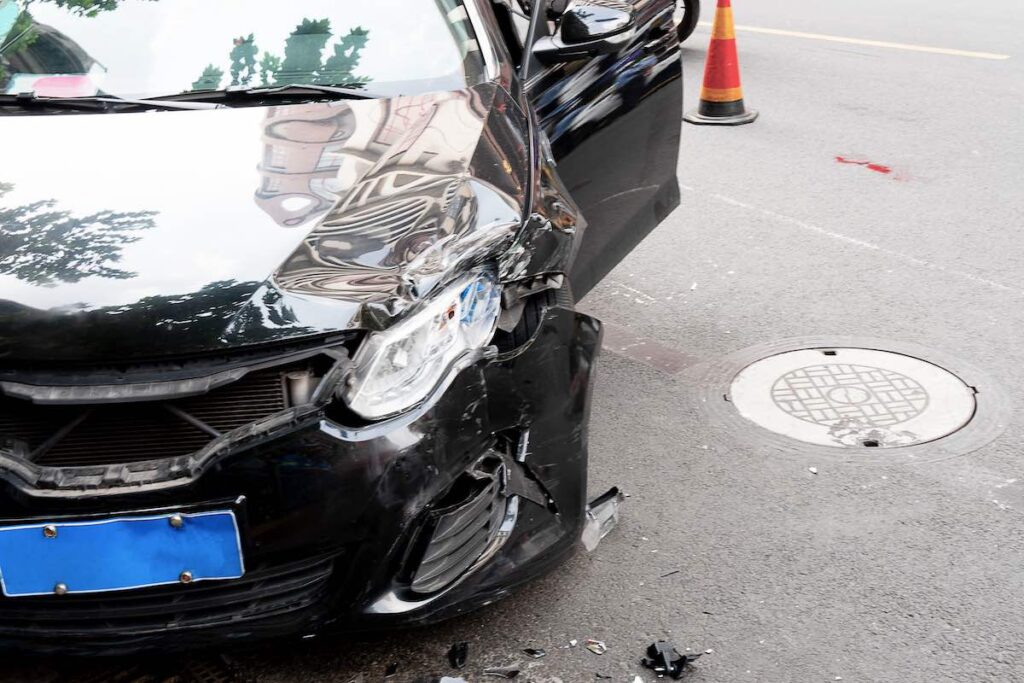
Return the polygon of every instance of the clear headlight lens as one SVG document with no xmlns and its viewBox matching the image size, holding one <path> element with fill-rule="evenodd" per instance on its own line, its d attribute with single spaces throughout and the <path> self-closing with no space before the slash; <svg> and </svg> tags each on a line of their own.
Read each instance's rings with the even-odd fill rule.
<svg viewBox="0 0 1024 683">
<path fill-rule="evenodd" d="M 428 396 L 458 360 L 485 346 L 493 336 L 500 311 L 500 288 L 493 275 L 487 272 L 476 272 L 447 287 L 415 314 L 385 331 L 372 333 L 363 343 L 354 358 L 354 369 L 344 395 L 348 407 L 365 419 L 378 419 L 397 414 L 415 405 Z"/>
</svg>

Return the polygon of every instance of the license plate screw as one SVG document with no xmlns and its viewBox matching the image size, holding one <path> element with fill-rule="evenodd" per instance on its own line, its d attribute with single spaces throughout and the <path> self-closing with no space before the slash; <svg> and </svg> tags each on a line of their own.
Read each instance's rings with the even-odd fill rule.
<svg viewBox="0 0 1024 683">
<path fill-rule="evenodd" d="M 176 529 L 181 529 L 184 525 L 184 519 L 182 515 L 178 514 L 174 514 L 169 518 L 169 522 L 170 526 Z"/>
<path fill-rule="evenodd" d="M 179 579 L 182 584 L 190 584 L 193 580 L 193 575 L 191 571 L 186 570 L 180 574 Z"/>
<path fill-rule="evenodd" d="M 54 593 L 59 596 L 62 596 L 68 594 L 68 588 L 66 584 L 62 583 L 57 583 L 54 588 Z"/>
<path fill-rule="evenodd" d="M 50 539 L 56 538 L 58 534 L 57 527 L 54 525 L 46 525 L 43 529 L 43 534 L 45 538 Z"/>
</svg>

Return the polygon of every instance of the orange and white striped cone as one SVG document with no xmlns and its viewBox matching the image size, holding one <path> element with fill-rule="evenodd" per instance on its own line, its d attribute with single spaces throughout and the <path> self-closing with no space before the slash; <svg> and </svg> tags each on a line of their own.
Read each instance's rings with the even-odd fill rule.
<svg viewBox="0 0 1024 683">
<path fill-rule="evenodd" d="M 717 125 L 739 125 L 753 122 L 759 116 L 756 111 L 746 109 L 744 104 L 733 18 L 731 0 L 718 0 L 706 65 L 703 86 L 701 92 L 699 108 L 684 115 L 684 120 L 694 124 Z"/>
</svg>

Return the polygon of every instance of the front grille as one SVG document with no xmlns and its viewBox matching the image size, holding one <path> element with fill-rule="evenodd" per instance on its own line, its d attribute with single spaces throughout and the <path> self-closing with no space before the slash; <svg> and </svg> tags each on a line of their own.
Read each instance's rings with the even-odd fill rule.
<svg viewBox="0 0 1024 683">
<path fill-rule="evenodd" d="M 279 566 L 258 568 L 241 579 L 228 581 L 199 583 L 188 586 L 171 586 L 113 593 L 15 598 L 0 598 L 0 634 L 20 638 L 47 636 L 96 639 L 128 635 L 139 636 L 158 632 L 196 629 L 226 625 L 239 625 L 263 619 L 288 615 L 311 607 L 325 598 L 335 561 L 335 557 L 323 557 Z"/>
<path fill-rule="evenodd" d="M 38 465 L 57 467 L 78 467 L 94 465 L 113 465 L 183 456 L 200 449 L 219 433 L 225 433 L 287 408 L 284 374 L 297 367 L 293 365 L 256 371 L 246 375 L 238 381 L 200 396 L 169 401 L 70 406 L 36 405 L 23 400 L 0 396 L 0 446 L 7 445 Z"/>
<path fill-rule="evenodd" d="M 502 470 L 500 465 L 488 475 L 480 472 L 466 473 L 446 497 L 457 502 L 446 501 L 441 508 L 432 514 L 427 526 L 429 537 L 412 578 L 410 587 L 413 592 L 423 594 L 434 593 L 450 585 L 475 563 L 498 534 L 506 509 L 506 499 L 502 491 Z"/>
</svg>

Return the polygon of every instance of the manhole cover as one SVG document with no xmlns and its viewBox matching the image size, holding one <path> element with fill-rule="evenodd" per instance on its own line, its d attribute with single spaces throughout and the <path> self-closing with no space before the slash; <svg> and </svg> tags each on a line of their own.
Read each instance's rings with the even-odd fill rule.
<svg viewBox="0 0 1024 683">
<path fill-rule="evenodd" d="M 736 376 L 731 386 L 730 399 L 743 417 L 767 429 L 805 442 L 833 447 L 888 448 L 925 443 L 947 436 L 964 427 L 972 418 L 976 409 L 974 391 L 955 375 L 933 364 L 907 355 L 859 348 L 819 348 L 793 351 L 772 356 L 750 364 Z"/>
</svg>

